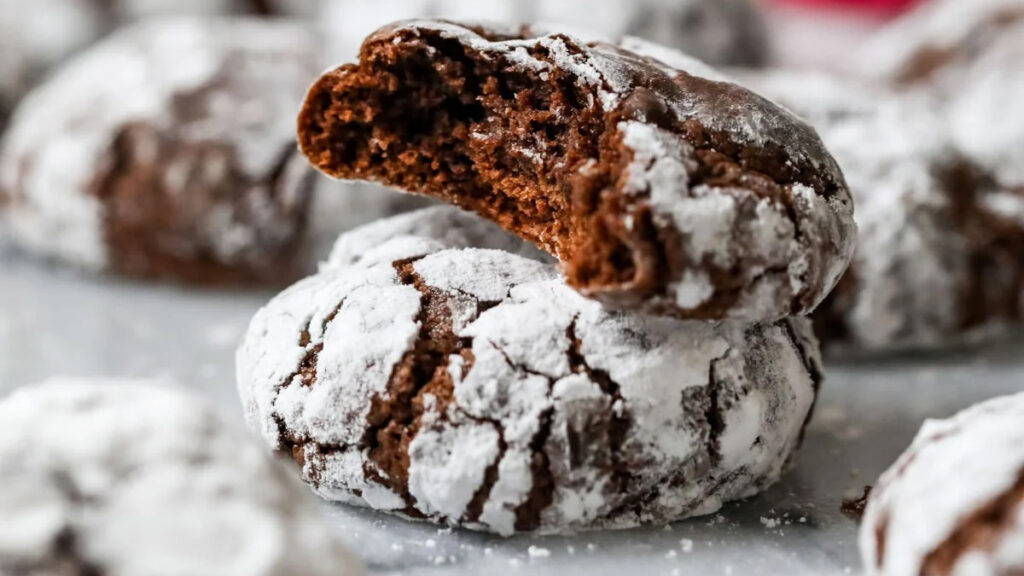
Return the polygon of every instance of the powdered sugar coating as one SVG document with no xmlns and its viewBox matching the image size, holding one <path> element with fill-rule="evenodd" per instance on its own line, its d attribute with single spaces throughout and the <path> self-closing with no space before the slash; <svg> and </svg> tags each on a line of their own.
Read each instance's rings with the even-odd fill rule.
<svg viewBox="0 0 1024 576">
<path fill-rule="evenodd" d="M 301 183 L 309 172 L 296 165 L 284 169 L 282 157 L 294 148 L 294 114 L 309 79 L 315 75 L 318 59 L 316 47 L 304 26 L 242 19 L 181 19 L 159 20 L 126 29 L 79 56 L 27 97 L 14 117 L 0 157 L 0 185 L 6 201 L 3 215 L 12 237 L 28 249 L 98 271 L 114 265 L 108 240 L 113 216 L 106 205 L 110 191 L 102 189 L 106 174 L 126 159 L 115 149 L 120 137 L 133 144 L 134 161 L 152 156 L 160 141 L 171 140 L 181 149 L 191 146 L 207 150 L 197 158 L 184 153 L 165 172 L 163 182 L 176 210 L 195 212 L 189 231 L 167 241 L 176 244 L 172 252 L 243 266 L 256 266 L 265 253 L 287 243 L 297 234 L 307 191 Z M 243 179 L 246 197 L 194 197 L 196 183 L 207 189 Z"/>
<path fill-rule="evenodd" d="M 858 207 L 855 215 L 860 232 L 857 251 L 847 277 L 818 315 L 824 339 L 838 338 L 863 349 L 884 350 L 937 347 L 989 330 L 1007 321 L 996 313 L 969 321 L 966 306 L 972 302 L 983 308 L 983 297 L 971 295 L 977 281 L 991 287 L 993 293 L 1014 292 L 998 275 L 978 277 L 977 263 L 997 249 L 970 239 L 977 237 L 975 220 L 991 217 L 990 203 L 1004 203 L 1009 211 L 1019 210 L 1020 200 L 1008 198 L 983 180 L 975 180 L 964 174 L 977 171 L 970 160 L 958 152 L 948 126 L 937 103 L 919 94 L 897 95 L 886 89 L 816 73 L 776 72 L 749 75 L 744 79 L 757 90 L 800 113 L 814 125 L 842 167 Z"/>
<path fill-rule="evenodd" d="M 527 530 L 552 532 L 664 522 L 716 511 L 724 502 L 754 494 L 775 481 L 798 444 L 820 377 L 816 344 L 805 320 L 793 319 L 770 324 L 704 323 L 609 312 L 565 286 L 552 265 L 493 250 L 447 248 L 435 239 L 405 235 L 386 242 L 348 267 L 331 268 L 290 288 L 256 315 L 237 357 L 239 391 L 248 421 L 273 449 L 289 451 L 303 467 L 303 475 L 323 497 L 443 523 L 506 534 Z M 430 362 L 425 351 L 455 340 L 462 343 L 411 390 L 404 387 L 407 362 Z M 387 443 L 398 432 L 405 440 L 398 446 Z"/>
<path fill-rule="evenodd" d="M 320 11 L 320 21 L 330 44 L 329 52 L 336 61 L 349 60 L 355 56 L 362 38 L 386 23 L 405 18 L 431 18 L 516 24 L 531 22 L 541 23 L 553 29 L 578 31 L 587 37 L 615 39 L 632 35 L 673 46 L 715 64 L 747 66 L 763 64 L 769 49 L 762 15 L 749 0 L 564 0 L 554 2 L 539 0 L 518 0 L 514 2 L 499 0 L 385 0 L 370 5 L 358 0 L 326 0 Z"/>
<path fill-rule="evenodd" d="M 0 547 L 0 572 L 16 574 L 203 574 L 228 576 L 362 574 L 359 564 L 332 534 L 302 489 L 279 463 L 273 462 L 245 432 L 230 425 L 204 403 L 184 393 L 142 381 L 58 380 L 16 391 L 0 403 Z"/>
<path fill-rule="evenodd" d="M 930 420 L 926 422 L 911 446 L 880 479 L 868 502 L 860 533 L 860 547 L 868 574 L 891 576 L 934 574 L 997 576 L 1018 573 L 1024 566 L 1024 500 L 1021 496 L 1024 479 L 1024 394 L 989 400 L 966 410 L 947 420 Z M 989 510 L 981 518 L 976 515 L 983 510 Z"/>
</svg>

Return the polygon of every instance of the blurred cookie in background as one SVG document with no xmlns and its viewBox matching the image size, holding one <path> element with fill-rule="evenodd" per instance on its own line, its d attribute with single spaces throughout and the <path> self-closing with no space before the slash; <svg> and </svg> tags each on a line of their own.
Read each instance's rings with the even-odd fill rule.
<svg viewBox="0 0 1024 576">
<path fill-rule="evenodd" d="M 265 455 L 259 443 L 199 399 L 174 388 L 144 381 L 63 379 L 18 389 L 0 402 L 0 573 L 7 575 L 70 575 L 217 574 L 225 576 L 354 576 L 365 572 L 324 521 L 308 493 L 282 466 Z"/>
<path fill-rule="evenodd" d="M 854 196 L 859 234 L 857 252 L 849 270 L 815 316 L 816 328 L 824 343 L 884 352 L 940 347 L 991 334 L 998 328 L 1021 320 L 1021 300 L 1024 295 L 1024 222 L 1006 215 L 1024 209 L 1024 199 L 1000 187 L 985 168 L 957 150 L 940 107 L 920 94 L 898 94 L 888 89 L 823 74 L 776 71 L 749 73 L 742 78 L 749 86 L 795 111 L 815 126 L 842 169 Z"/>
<path fill-rule="evenodd" d="M 541 0 L 383 0 L 375 2 L 360 0 L 323 0 L 320 21 L 330 42 L 332 63 L 353 60 L 359 47 L 359 41 L 382 25 L 397 20 L 411 18 L 440 18 L 467 21 L 558 24 L 561 29 L 577 31 L 583 35 L 596 34 L 615 40 L 626 35 L 633 35 L 678 48 L 711 64 L 738 66 L 757 66 L 765 64 L 770 54 L 767 28 L 761 13 L 752 0 L 563 0 L 554 2 Z"/>
<path fill-rule="evenodd" d="M 50 68 L 68 57 L 77 50 L 90 44 L 102 35 L 107 25 L 102 11 L 97 8 L 100 3 L 80 0 L 0 0 L 0 130 L 13 107 L 26 90 Z"/>
<path fill-rule="evenodd" d="M 902 84 L 913 84 L 934 80 L 946 70 L 976 60 L 990 47 L 1005 36 L 1019 36 L 1018 26 L 1024 22 L 1024 0 L 937 0 L 924 3 L 879 32 L 864 48 L 860 56 L 862 69 L 868 75 L 887 79 Z"/>
<path fill-rule="evenodd" d="M 176 15 L 208 16 L 253 14 L 295 16 L 311 16 L 316 0 L 149 0 L 0 0 L 0 132 L 3 127 L 3 119 L 8 116 L 20 97 L 57 65 L 79 51 L 89 46 L 120 26 L 148 18 Z"/>
<path fill-rule="evenodd" d="M 219 285 L 288 282 L 303 272 L 296 256 L 305 227 L 314 174 L 295 152 L 294 117 L 308 83 L 319 70 L 319 52 L 306 26 L 252 19 L 172 18 L 141 24 L 119 32 L 74 59 L 27 96 L 14 115 L 0 155 L 0 218 L 14 241 L 27 251 L 96 271 L 108 270 L 127 276 Z"/>
<path fill-rule="evenodd" d="M 948 120 L 956 145 L 975 161 L 990 171 L 1002 187 L 1019 196 L 1024 190 L 1024 29 L 1024 0 L 942 0 L 923 5 L 878 34 L 863 52 L 861 65 L 864 71 L 892 82 L 902 88 L 925 93 L 939 101 Z M 1014 202 L 1007 200 L 999 208 L 1004 217 L 1024 224 L 1024 214 Z"/>
</svg>

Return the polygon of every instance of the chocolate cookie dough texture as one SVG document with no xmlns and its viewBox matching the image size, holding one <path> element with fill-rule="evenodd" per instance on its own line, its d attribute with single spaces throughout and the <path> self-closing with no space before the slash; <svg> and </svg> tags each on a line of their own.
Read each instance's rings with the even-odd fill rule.
<svg viewBox="0 0 1024 576">
<path fill-rule="evenodd" d="M 860 545 L 867 574 L 881 576 L 1010 576 L 1024 572 L 1024 421 L 1024 394 L 984 402 L 944 421 L 927 421 L 910 448 L 881 478 L 871 494 L 860 531 Z"/>
<path fill-rule="evenodd" d="M 799 442 L 821 378 L 817 346 L 806 319 L 788 319 L 766 324 L 687 322 L 670 318 L 611 312 L 567 287 L 552 265 L 497 250 L 446 248 L 446 239 L 400 235 L 365 253 L 360 261 L 324 271 L 293 286 L 256 314 L 237 357 L 238 384 L 247 419 L 273 449 L 291 456 L 301 466 L 304 479 L 325 499 L 372 507 L 407 517 L 505 534 L 527 531 L 556 532 L 662 523 L 716 511 L 725 502 L 754 495 L 776 481 Z"/>
<path fill-rule="evenodd" d="M 60 380 L 18 390 L 0 402 L 0 562 L 0 573 L 15 575 L 66 575 L 218 574 L 234 576 L 355 575 L 364 573 L 357 562 L 335 538 L 304 490 L 279 463 L 272 461 L 244 430 L 233 427 L 203 403 L 184 393 L 142 382 Z"/>
<path fill-rule="evenodd" d="M 313 173 L 295 151 L 293 114 L 318 66 L 317 47 L 304 27 L 286 23 L 241 19 L 173 19 L 145 23 L 119 32 L 70 62 L 24 100 L 14 117 L 0 154 L 0 205 L 6 231 L 25 249 L 93 270 L 108 270 L 130 276 L 213 284 L 272 283 L 295 279 L 295 255 L 304 229 Z"/>
<path fill-rule="evenodd" d="M 885 89 L 812 73 L 767 72 L 750 74 L 744 79 L 752 88 L 797 112 L 815 126 L 843 169 L 856 203 L 856 220 L 860 231 L 856 255 L 846 275 L 815 315 L 818 336 L 828 344 L 843 344 L 879 351 L 942 346 L 991 333 L 1021 319 L 1021 301 L 1024 296 L 1024 221 L 1011 215 L 1024 212 L 1024 199 L 1001 190 L 989 173 L 970 158 L 957 151 L 940 107 L 920 94 L 898 95 Z"/>
<path fill-rule="evenodd" d="M 675 47 L 712 64 L 735 66 L 758 66 L 764 64 L 770 52 L 766 23 L 762 14 L 751 0 L 518 0 L 514 2 L 502 0 L 384 0 L 370 4 L 360 0 L 325 0 L 320 14 L 329 42 L 333 41 L 332 54 L 340 60 L 350 60 L 360 48 L 353 39 L 362 38 L 384 24 L 403 18 L 438 18 L 465 21 L 503 22 L 509 24 L 540 22 L 550 26 L 613 38 L 635 36 Z"/>
<path fill-rule="evenodd" d="M 328 72 L 311 88 L 299 120 L 300 146 L 314 165 L 334 177 L 374 180 L 416 193 L 436 197 L 483 215 L 560 258 L 570 286 L 610 306 L 693 319 L 735 318 L 766 320 L 808 313 L 824 298 L 844 271 L 853 249 L 852 203 L 841 172 L 812 129 L 786 111 L 728 81 L 705 66 L 674 51 L 631 39 L 627 49 L 604 43 L 586 43 L 562 34 L 536 36 L 527 28 L 506 31 L 471 28 L 435 21 L 399 23 L 376 32 L 363 45 L 359 62 Z"/>
</svg>

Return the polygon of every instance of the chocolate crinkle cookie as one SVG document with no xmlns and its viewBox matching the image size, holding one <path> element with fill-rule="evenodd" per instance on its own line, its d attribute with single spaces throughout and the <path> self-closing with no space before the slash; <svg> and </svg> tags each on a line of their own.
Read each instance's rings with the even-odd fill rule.
<svg viewBox="0 0 1024 576">
<path fill-rule="evenodd" d="M 871 494 L 860 531 L 860 547 L 868 575 L 884 576 L 1010 576 L 1024 573 L 1024 434 L 1024 394 L 991 400 L 973 407 L 948 420 L 927 422 L 911 446 L 881 478 Z"/>
<path fill-rule="evenodd" d="M 945 346 L 987 335 L 1021 319 L 1021 303 L 1024 292 L 1024 220 L 1010 215 L 1024 212 L 1024 198 L 1004 191 L 985 168 L 957 150 L 939 106 L 918 94 L 897 95 L 886 89 L 815 73 L 769 72 L 749 74 L 744 80 L 755 89 L 794 110 L 814 125 L 842 167 L 857 205 L 856 219 L 860 232 L 856 254 L 849 270 L 814 316 L 818 335 L 826 343 L 879 351 Z"/>
<path fill-rule="evenodd" d="M 295 254 L 304 229 L 313 173 L 295 151 L 293 113 L 318 65 L 317 49 L 307 30 L 299 25 L 243 19 L 208 19 L 172 18 L 127 28 L 76 58 L 27 97 L 14 116 L 0 156 L 0 214 L 12 238 L 25 249 L 94 270 L 109 270 L 130 276 L 212 284 L 276 283 L 296 278 Z"/>
<path fill-rule="evenodd" d="M 247 419 L 273 449 L 289 455 L 301 466 L 304 479 L 325 499 L 367 506 L 407 517 L 507 535 L 524 531 L 557 532 L 663 523 L 716 511 L 724 502 L 754 495 L 777 480 L 801 439 L 821 378 L 817 344 L 805 319 L 789 319 L 763 324 L 697 322 L 609 311 L 567 287 L 553 265 L 498 250 L 449 248 L 444 236 L 422 237 L 398 234 L 346 265 L 331 267 L 282 293 L 256 315 L 237 356 L 238 384 Z"/>
<path fill-rule="evenodd" d="M 322 76 L 310 91 L 299 120 L 299 144 L 314 166 L 334 177 L 374 180 L 416 193 L 440 198 L 487 217 L 559 258 L 571 287 L 610 306 L 684 318 L 768 320 L 810 312 L 826 296 L 846 267 L 854 247 L 853 206 L 841 172 L 812 129 L 795 116 L 731 82 L 704 65 L 673 50 L 630 38 L 620 46 L 596 42 L 587 43 L 562 34 L 535 36 L 529 28 L 500 31 L 432 21 L 399 23 L 376 32 L 364 43 L 358 64 L 347 64 Z"/>
<path fill-rule="evenodd" d="M 0 556 L 0 574 L 25 576 L 195 574 L 234 576 L 358 575 L 364 570 L 331 533 L 303 488 L 282 465 L 270 459 L 244 429 L 236 428 L 202 402 L 182 392 L 144 382 L 59 380 L 15 391 L 0 403 Z"/>
<path fill-rule="evenodd" d="M 516 0 L 387 0 L 371 3 L 360 0 L 327 0 L 322 3 L 320 14 L 333 55 L 342 59 L 350 59 L 359 48 L 357 41 L 382 25 L 401 18 L 435 18 L 508 23 L 538 22 L 611 38 L 631 35 L 672 46 L 712 64 L 749 67 L 765 64 L 771 51 L 765 18 L 751 0 Z"/>
</svg>

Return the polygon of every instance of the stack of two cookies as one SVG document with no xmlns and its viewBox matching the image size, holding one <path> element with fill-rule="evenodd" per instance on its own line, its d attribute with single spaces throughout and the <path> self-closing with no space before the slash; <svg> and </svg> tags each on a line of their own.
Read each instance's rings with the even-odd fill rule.
<svg viewBox="0 0 1024 576">
<path fill-rule="evenodd" d="M 274 449 L 291 454 L 318 495 L 412 517 L 506 534 L 662 523 L 714 511 L 727 501 L 751 496 L 777 480 L 800 440 L 822 378 L 817 343 L 805 318 L 832 288 L 850 260 L 855 235 L 851 203 L 842 175 L 814 132 L 800 120 L 679 53 L 628 38 L 619 45 L 584 42 L 562 34 L 535 35 L 529 28 L 493 30 L 420 20 L 382 28 L 364 43 L 359 62 L 327 73 L 312 87 L 299 120 L 299 144 L 314 166 L 335 177 L 373 180 L 454 203 L 378 222 L 343 236 L 320 273 L 290 288 L 258 313 L 238 354 L 239 388 L 248 418 Z"/>
</svg>

